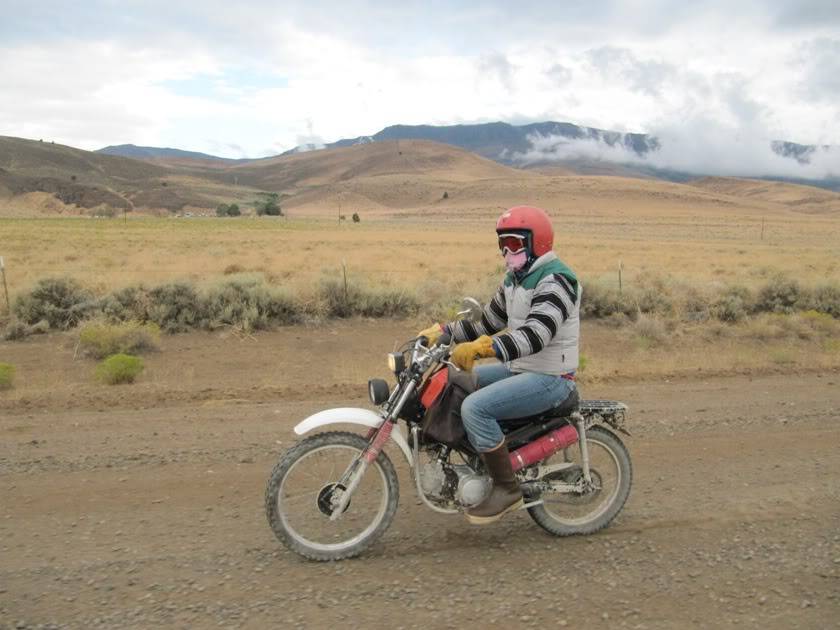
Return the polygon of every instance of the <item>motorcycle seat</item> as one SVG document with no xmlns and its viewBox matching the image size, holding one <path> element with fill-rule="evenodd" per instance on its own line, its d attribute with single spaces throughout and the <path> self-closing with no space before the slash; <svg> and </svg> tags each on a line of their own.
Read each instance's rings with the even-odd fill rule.
<svg viewBox="0 0 840 630">
<path fill-rule="evenodd" d="M 579 409 L 580 401 L 578 390 L 573 388 L 568 397 L 559 404 L 547 410 L 535 415 L 520 418 L 503 420 L 500 423 L 504 429 L 542 423 L 549 419 L 564 418 L 569 416 Z"/>
</svg>

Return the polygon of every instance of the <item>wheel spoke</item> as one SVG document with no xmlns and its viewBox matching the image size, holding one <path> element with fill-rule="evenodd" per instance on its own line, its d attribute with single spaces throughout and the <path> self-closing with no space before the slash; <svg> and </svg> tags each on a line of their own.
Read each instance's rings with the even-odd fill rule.
<svg viewBox="0 0 840 630">
<path fill-rule="evenodd" d="M 342 487 L 339 477 L 360 456 L 367 444 L 360 436 L 347 433 L 329 433 L 309 438 L 286 454 L 289 460 L 285 466 L 282 461 L 275 469 L 267 498 L 269 521 L 279 538 L 304 555 L 321 559 L 334 559 L 356 554 L 352 550 L 364 548 L 374 537 L 379 535 L 393 516 L 398 494 L 396 475 L 390 462 L 385 455 L 371 463 L 355 489 L 344 512 L 334 522 L 329 518 L 335 506 L 333 491 Z"/>
<path fill-rule="evenodd" d="M 613 509 L 618 500 L 620 509 L 629 491 L 629 478 L 624 482 L 624 476 L 630 474 L 629 461 L 625 464 L 628 468 L 624 473 L 622 469 L 622 462 L 610 442 L 618 440 L 601 428 L 588 432 L 588 445 L 592 485 L 582 493 L 556 493 L 546 492 L 542 494 L 543 504 L 534 508 L 532 514 L 539 523 L 551 531 L 558 527 L 562 530 L 554 533 L 572 533 L 597 521 L 612 511 L 611 519 L 615 513 Z M 580 450 L 576 445 L 565 449 L 543 464 L 549 466 L 553 463 L 570 462 L 576 466 L 548 474 L 544 480 L 575 484 L 582 481 L 583 475 Z M 624 496 L 620 496 L 623 487 Z"/>
</svg>

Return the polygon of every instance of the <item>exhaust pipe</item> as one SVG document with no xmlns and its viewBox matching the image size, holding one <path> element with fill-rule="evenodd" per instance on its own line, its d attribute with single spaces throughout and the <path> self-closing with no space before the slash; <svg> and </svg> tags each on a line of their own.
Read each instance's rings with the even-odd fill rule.
<svg viewBox="0 0 840 630">
<path fill-rule="evenodd" d="M 510 453 L 510 459 L 513 470 L 517 471 L 543 460 L 549 457 L 558 451 L 576 443 L 578 439 L 578 434 L 574 426 L 568 424 L 550 432 Z"/>
</svg>

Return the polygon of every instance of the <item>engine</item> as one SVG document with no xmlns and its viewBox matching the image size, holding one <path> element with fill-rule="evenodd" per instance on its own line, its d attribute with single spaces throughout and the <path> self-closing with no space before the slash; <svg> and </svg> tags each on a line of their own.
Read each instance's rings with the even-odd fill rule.
<svg viewBox="0 0 840 630">
<path fill-rule="evenodd" d="M 477 505 L 488 495 L 492 487 L 492 483 L 489 476 L 478 474 L 470 467 L 464 464 L 454 465 L 442 462 L 438 459 L 434 459 L 421 467 L 420 476 L 421 486 L 424 492 L 431 497 L 441 500 L 454 501 L 460 505 L 466 507 Z"/>
</svg>

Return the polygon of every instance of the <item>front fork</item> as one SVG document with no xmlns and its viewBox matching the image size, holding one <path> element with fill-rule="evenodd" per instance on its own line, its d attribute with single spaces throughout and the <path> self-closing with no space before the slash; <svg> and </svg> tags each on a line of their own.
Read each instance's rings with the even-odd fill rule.
<svg viewBox="0 0 840 630">
<path fill-rule="evenodd" d="M 338 496 L 334 493 L 331 501 L 333 509 L 330 517 L 331 522 L 337 520 L 344 512 L 354 491 L 358 486 L 368 467 L 375 460 L 390 438 L 395 423 L 401 410 L 417 385 L 416 381 L 412 380 L 406 384 L 402 393 L 385 415 L 383 423 L 377 428 L 371 428 L 368 434 L 368 447 L 357 457 L 350 464 L 336 485 L 344 488 Z"/>
</svg>

